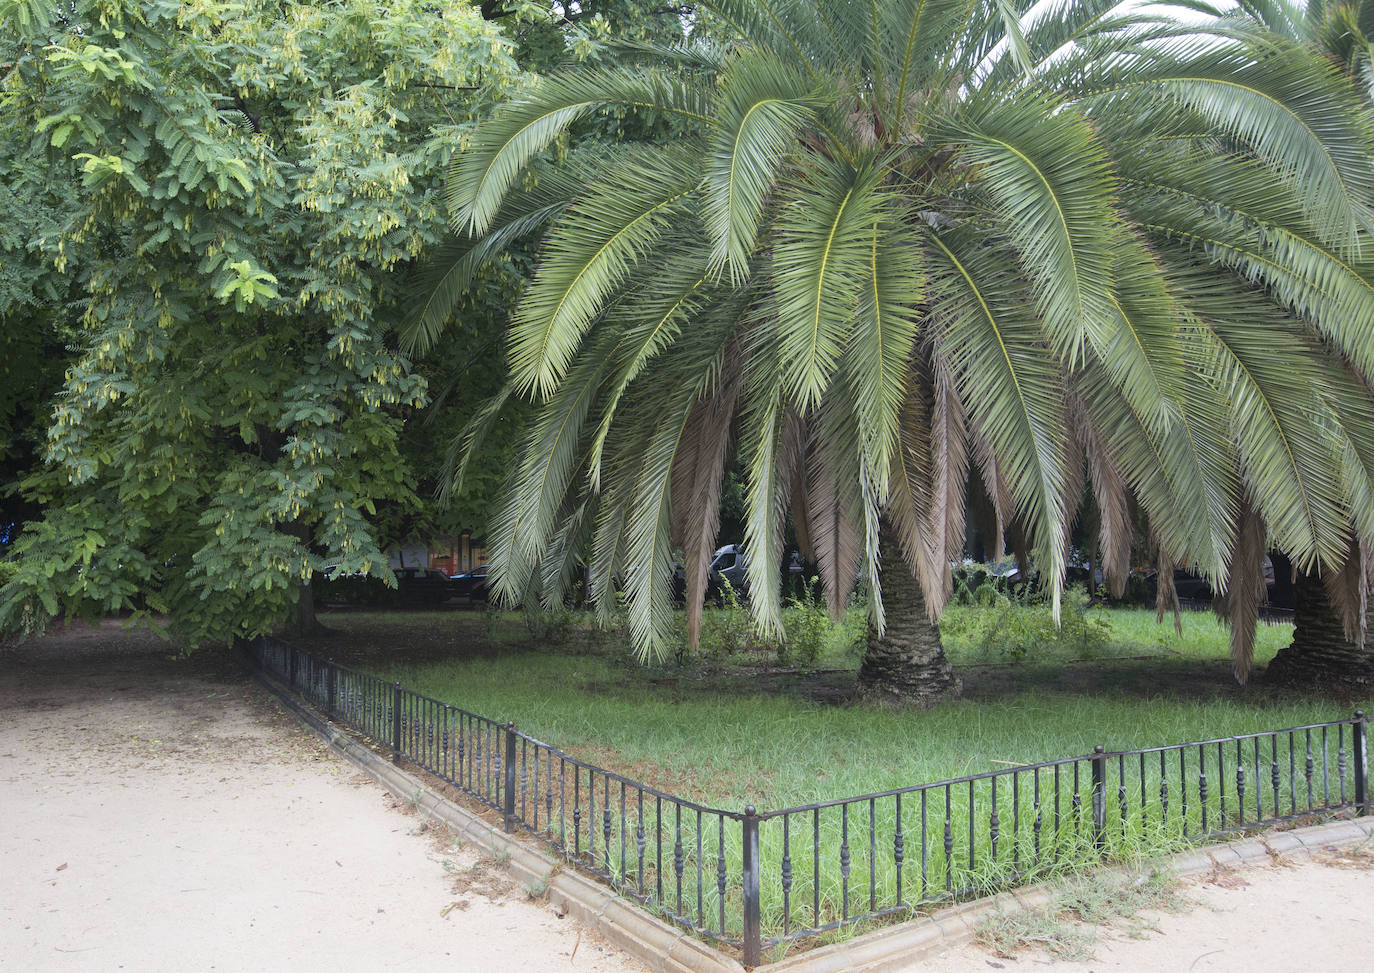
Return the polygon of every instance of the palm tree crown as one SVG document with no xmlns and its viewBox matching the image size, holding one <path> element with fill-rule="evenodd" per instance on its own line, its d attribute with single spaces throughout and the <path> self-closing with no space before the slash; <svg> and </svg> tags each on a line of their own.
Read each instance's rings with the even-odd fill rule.
<svg viewBox="0 0 1374 973">
<path fill-rule="evenodd" d="M 636 645 L 652 652 L 671 632 L 668 591 L 675 549 L 684 553 L 695 637 L 725 463 L 736 454 L 746 469 L 752 605 L 762 628 L 779 630 L 778 569 L 788 510 L 837 607 L 862 568 L 875 578 L 880 535 L 895 539 L 936 615 L 948 593 L 948 566 L 963 544 L 966 481 L 981 483 L 1001 524 L 1025 539 L 1059 595 L 1071 524 L 1086 485 L 1097 498 L 1108 581 L 1123 584 L 1137 505 L 1167 561 L 1191 560 L 1229 592 L 1238 615 L 1253 598 L 1266 532 L 1299 563 L 1342 563 L 1352 531 L 1374 538 L 1374 439 L 1367 376 L 1374 374 L 1374 267 L 1368 257 L 1374 198 L 1369 125 L 1344 74 L 1300 44 L 1114 15 L 1104 0 L 1068 0 L 1030 17 L 1026 0 L 723 0 L 709 6 L 735 37 L 729 45 L 638 51 L 613 68 L 579 68 L 545 78 L 477 131 L 450 181 L 459 247 L 409 337 L 421 343 L 443 323 L 445 303 L 480 262 L 525 234 L 543 234 L 540 263 L 511 319 L 511 392 L 539 403 L 492 549 L 499 592 L 560 598 L 567 569 L 588 545 L 598 591 L 623 578 Z M 563 166 L 531 178 L 530 163 L 581 117 L 610 107 L 678 118 L 679 138 L 627 146 L 578 145 Z M 875 584 L 871 619 L 883 627 L 881 588 Z M 1241 626 L 1237 663 L 1248 667 L 1248 638 Z"/>
</svg>

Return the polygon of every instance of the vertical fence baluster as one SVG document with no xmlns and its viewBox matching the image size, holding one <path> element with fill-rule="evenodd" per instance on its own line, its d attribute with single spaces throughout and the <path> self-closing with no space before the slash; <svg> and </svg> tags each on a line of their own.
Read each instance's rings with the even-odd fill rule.
<svg viewBox="0 0 1374 973">
<path fill-rule="evenodd" d="M 813 927 L 819 928 L 821 924 L 820 901 L 820 845 L 819 836 L 820 832 L 819 823 L 820 811 L 818 807 L 813 810 L 812 823 L 812 869 Z"/>
<path fill-rule="evenodd" d="M 968 848 L 967 865 L 971 875 L 976 869 L 976 851 L 975 828 L 976 814 L 974 806 L 974 783 L 971 779 L 968 783 L 968 803 L 967 807 L 968 833 Z"/>
<path fill-rule="evenodd" d="M 945 876 L 945 891 L 948 893 L 952 891 L 952 878 L 954 867 L 953 849 L 954 843 L 952 828 L 952 785 L 945 785 L 945 805 L 944 828 Z"/>
<path fill-rule="evenodd" d="M 759 864 L 759 820 L 754 806 L 745 806 L 742 825 L 743 951 L 743 965 L 751 968 L 759 965 L 761 961 L 761 894 Z M 722 905 L 722 934 L 724 934 L 724 914 Z M 722 890 L 722 904 L 725 897 Z"/>
<path fill-rule="evenodd" d="M 848 836 L 848 803 L 840 804 L 841 809 L 842 831 L 842 838 L 839 853 L 843 908 L 842 918 L 847 919 L 849 915 L 849 887 L 850 865 L 850 850 Z"/>
<path fill-rule="evenodd" d="M 921 789 L 921 898 L 926 901 L 929 897 L 928 888 L 928 816 L 927 811 L 928 799 L 928 789 Z"/>
<path fill-rule="evenodd" d="M 719 914 L 719 927 L 721 935 L 724 936 L 726 919 L 725 913 L 726 903 L 727 871 L 725 852 L 725 841 L 724 814 L 717 814 L 718 824 L 718 837 L 717 885 Z"/>
<path fill-rule="evenodd" d="M 989 841 L 991 858 L 990 863 L 995 868 L 998 856 L 998 845 L 1000 833 L 1000 820 L 998 812 L 998 777 L 994 776 L 990 778 L 991 798 L 991 809 L 989 817 Z"/>
<path fill-rule="evenodd" d="M 603 854 L 605 865 L 605 871 L 608 877 L 614 877 L 611 845 L 612 823 L 612 817 L 610 791 L 610 778 L 603 775 L 602 831 L 603 837 Z M 622 865 L 623 863 L 623 845 L 622 847 Z"/>
<path fill-rule="evenodd" d="M 639 895 L 644 896 L 644 863 L 646 848 L 646 831 L 644 825 L 644 791 L 637 787 L 637 820 L 635 834 L 636 857 L 637 863 L 637 880 Z"/>
<path fill-rule="evenodd" d="M 1344 724 L 1337 724 L 1338 743 L 1337 756 L 1337 762 L 1340 802 L 1342 806 L 1346 803 L 1346 786 L 1347 764 L 1345 742 Z"/>
<path fill-rule="evenodd" d="M 1128 803 L 1125 771 L 1124 754 L 1118 754 L 1118 783 L 1117 796 L 1120 822 L 1119 822 L 1121 835 L 1123 842 L 1126 837 L 1127 801 Z"/>
<path fill-rule="evenodd" d="M 705 928 L 704 915 L 704 868 L 702 822 L 702 812 L 698 809 L 695 813 L 696 817 L 696 861 L 697 883 L 697 924 L 699 928 Z"/>
<path fill-rule="evenodd" d="M 1096 745 L 1093 751 L 1093 756 L 1090 760 L 1091 776 L 1091 810 L 1093 818 L 1092 830 L 1093 845 L 1100 853 L 1105 847 L 1105 809 L 1106 763 L 1103 745 Z"/>
<path fill-rule="evenodd" d="M 876 877 L 877 873 L 876 850 L 876 814 L 875 799 L 869 798 L 869 853 L 868 857 L 869 869 L 870 911 L 876 911 Z"/>
<path fill-rule="evenodd" d="M 1369 814 L 1368 775 L 1366 748 L 1366 720 L 1363 711 L 1354 712 L 1354 720 L 1352 724 L 1352 745 L 1354 768 L 1354 781 L 1356 813 L 1359 817 Z"/>
<path fill-rule="evenodd" d="M 1278 756 L 1278 735 L 1274 734 L 1270 736 L 1271 746 L 1271 779 L 1273 802 L 1273 815 L 1276 819 L 1281 814 L 1281 800 L 1280 796 L 1281 778 Z"/>
<path fill-rule="evenodd" d="M 1019 873 L 1020 859 L 1020 822 L 1019 799 L 1020 789 L 1019 785 L 1020 775 L 1016 770 L 1011 773 L 1013 793 L 1012 827 L 1012 867 L 1014 875 Z"/>
<path fill-rule="evenodd" d="M 333 659 L 326 660 L 327 698 L 327 704 L 326 713 L 331 719 L 335 718 L 337 706 L 338 676 L 338 671 Z"/>
<path fill-rule="evenodd" d="M 903 892 L 904 837 L 902 815 L 902 796 L 899 792 L 895 797 L 895 826 L 893 846 L 894 862 L 896 881 L 896 904 L 900 905 L 904 903 Z"/>
<path fill-rule="evenodd" d="M 1216 746 L 1217 754 L 1217 777 L 1220 800 L 1220 807 L 1219 824 L 1221 829 L 1225 830 L 1229 822 L 1226 810 L 1226 776 L 1224 766 L 1224 749 L 1223 744 L 1219 742 Z"/>
<path fill-rule="evenodd" d="M 676 882 L 677 915 L 680 917 L 684 915 L 683 884 L 683 878 L 685 866 L 684 850 L 682 840 L 681 805 L 674 801 L 675 817 L 675 837 L 673 861 L 673 866 Z"/>
<path fill-rule="evenodd" d="M 1201 814 L 1201 835 L 1209 834 L 1208 820 L 1208 784 L 1205 765 L 1206 757 L 1206 751 L 1204 746 L 1199 744 L 1198 748 L 1199 766 L 1198 770 L 1199 774 L 1199 803 Z"/>
<path fill-rule="evenodd" d="M 503 802 L 504 818 L 503 824 L 505 832 L 510 833 L 515 830 L 516 820 L 516 754 L 517 740 L 514 722 L 507 722 L 505 730 L 504 798 Z"/>
<path fill-rule="evenodd" d="M 781 867 L 781 886 L 783 894 L 783 936 L 789 935 L 791 929 L 791 892 L 793 881 L 792 861 L 790 851 L 790 826 L 791 814 L 782 814 L 783 840 Z"/>
<path fill-rule="evenodd" d="M 400 764 L 402 751 L 402 686 L 400 682 L 395 682 L 393 689 L 392 712 L 392 739 L 393 763 Z"/>
</svg>

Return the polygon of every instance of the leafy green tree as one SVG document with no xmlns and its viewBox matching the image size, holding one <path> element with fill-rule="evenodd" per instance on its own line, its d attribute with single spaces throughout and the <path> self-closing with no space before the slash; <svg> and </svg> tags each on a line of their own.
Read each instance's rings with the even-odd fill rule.
<svg viewBox="0 0 1374 973">
<path fill-rule="evenodd" d="M 672 629 L 667 589 L 675 547 L 685 552 L 695 638 L 723 467 L 734 450 L 747 469 L 751 602 L 759 626 L 777 634 L 780 545 L 787 510 L 805 534 L 837 611 L 859 569 L 876 579 L 861 684 L 878 693 L 934 700 L 956 687 L 932 624 L 948 594 L 948 564 L 961 543 L 966 478 L 978 477 L 1007 530 L 1024 536 L 1058 599 L 1072 517 L 1086 476 L 1097 501 L 1106 576 L 1119 587 L 1128 568 L 1133 500 L 1145 514 L 1163 561 L 1190 560 L 1231 595 L 1238 676 L 1248 672 L 1258 560 L 1247 557 L 1260 518 L 1301 564 L 1343 564 L 1351 526 L 1371 537 L 1369 376 L 1374 354 L 1368 232 L 1374 188 L 1367 118 L 1343 74 L 1299 44 L 1250 41 L 1112 14 L 1110 3 L 1070 0 L 1029 15 L 1029 5 L 962 0 L 842 2 L 724 0 L 709 5 L 737 34 L 731 45 L 645 52 L 645 64 L 558 72 L 478 129 L 452 180 L 453 203 L 473 260 L 531 231 L 542 235 L 541 261 L 516 310 L 509 340 L 512 390 L 538 408 L 492 553 L 498 591 L 510 599 L 538 589 L 552 601 L 575 551 L 590 543 L 595 590 L 623 581 L 636 646 L 655 653 Z M 556 177 L 522 182 L 525 167 L 574 121 L 606 108 L 678 116 L 685 134 L 665 142 L 576 151 Z M 1255 213 L 1267 213 L 1282 235 L 1263 230 Z"/>
<path fill-rule="evenodd" d="M 26 285 L 4 290 L 4 327 L 42 313 L 78 337 L 80 351 L 68 369 L 46 442 L 47 467 L 27 484 L 47 514 L 26 527 L 0 598 L 0 628 L 32 628 L 55 616 L 137 609 L 167 612 L 188 644 L 263 631 L 298 606 L 309 609 L 308 581 L 320 569 L 389 575 L 371 519 L 379 502 L 411 503 L 413 479 L 397 447 L 403 416 L 426 401 L 426 385 L 387 338 L 404 301 L 398 272 L 443 235 L 442 173 L 473 118 L 512 87 L 520 73 L 498 28 L 465 3 L 341 1 L 327 2 L 84 0 L 60 8 L 35 0 L 6 0 L 0 122 L 8 170 L 55 199 L 41 223 L 2 237 L 4 267 L 25 267 Z M 24 194 L 4 196 L 5 226 L 24 212 Z"/>
</svg>

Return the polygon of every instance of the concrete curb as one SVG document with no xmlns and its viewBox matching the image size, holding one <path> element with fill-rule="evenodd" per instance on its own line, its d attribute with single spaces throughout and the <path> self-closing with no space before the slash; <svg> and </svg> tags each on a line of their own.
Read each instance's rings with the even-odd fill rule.
<svg viewBox="0 0 1374 973">
<path fill-rule="evenodd" d="M 547 885 L 549 902 L 635 957 L 657 973 L 745 973 L 739 961 L 654 916 L 597 881 L 565 867 L 561 860 L 532 848 L 438 794 L 301 703 L 282 685 L 258 671 L 253 677 L 301 721 L 321 735 L 327 744 L 395 795 L 414 803 L 425 815 L 448 826 L 456 834 L 496 855 L 506 855 L 512 875 L 530 887 Z M 755 968 L 755 973 L 881 973 L 908 969 L 925 958 L 971 941 L 981 920 L 993 913 L 1042 908 L 1054 898 L 1048 887 L 1039 884 L 946 908 L 839 943 L 834 943 Z M 1151 866 L 1180 877 L 1275 859 L 1308 857 L 1316 852 L 1374 841 L 1374 816 L 1283 831 L 1182 852 Z"/>
</svg>

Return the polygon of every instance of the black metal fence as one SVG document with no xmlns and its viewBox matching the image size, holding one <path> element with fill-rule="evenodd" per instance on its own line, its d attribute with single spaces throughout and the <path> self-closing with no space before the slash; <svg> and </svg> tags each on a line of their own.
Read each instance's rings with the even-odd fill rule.
<svg viewBox="0 0 1374 973">
<path fill-rule="evenodd" d="M 741 950 L 746 966 L 759 965 L 764 949 L 877 918 L 910 914 L 916 907 L 1008 887 L 1056 868 L 1100 859 L 1126 847 L 1169 847 L 1288 820 L 1345 811 L 1369 813 L 1365 716 L 1268 732 L 1139 750 L 1092 754 L 765 813 L 712 808 L 664 792 L 582 761 L 504 724 L 265 638 L 248 645 L 251 658 L 332 719 L 391 749 L 394 761 L 410 761 L 502 814 L 505 831 L 523 830 L 678 926 Z"/>
</svg>

